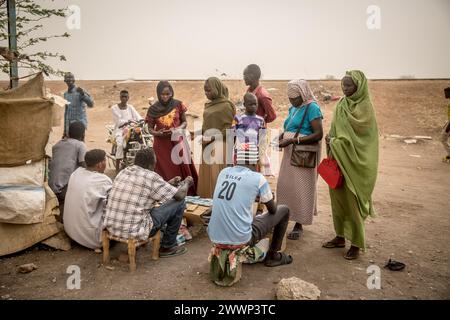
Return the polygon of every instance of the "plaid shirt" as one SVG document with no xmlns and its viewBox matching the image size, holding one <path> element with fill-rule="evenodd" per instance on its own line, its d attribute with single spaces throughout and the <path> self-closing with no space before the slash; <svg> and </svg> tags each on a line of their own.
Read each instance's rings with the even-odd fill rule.
<svg viewBox="0 0 450 320">
<path fill-rule="evenodd" d="M 104 223 L 104 227 L 113 235 L 119 237 L 127 239 L 132 238 L 139 240 L 144 240 L 148 239 L 153 223 L 150 212 L 157 202 L 162 203 L 172 199 L 176 193 L 177 189 L 165 181 L 155 172 L 133 165 L 121 171 L 115 179 L 107 201 Z"/>
</svg>

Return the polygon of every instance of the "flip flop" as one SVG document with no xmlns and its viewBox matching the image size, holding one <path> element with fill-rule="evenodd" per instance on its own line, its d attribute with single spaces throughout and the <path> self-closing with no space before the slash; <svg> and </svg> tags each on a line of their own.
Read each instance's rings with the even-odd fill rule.
<svg viewBox="0 0 450 320">
<path fill-rule="evenodd" d="M 350 248 L 344 256 L 345 259 L 350 260 L 354 260 L 358 258 L 359 256 L 359 251 L 355 252 L 357 253 L 352 255 L 348 254 L 352 251 L 351 250 Z"/>
<path fill-rule="evenodd" d="M 185 247 L 177 247 L 177 249 L 168 251 L 166 252 L 159 252 L 159 256 L 162 258 L 167 258 L 181 255 L 187 252 L 187 248 Z"/>
<path fill-rule="evenodd" d="M 294 230 L 290 232 L 287 236 L 288 239 L 293 240 L 297 240 L 299 239 L 302 232 L 302 230 Z"/>
<path fill-rule="evenodd" d="M 344 248 L 345 246 L 345 242 L 343 243 L 339 243 L 333 239 L 333 240 L 327 242 L 322 245 L 323 248 Z"/>
<path fill-rule="evenodd" d="M 292 263 L 293 259 L 292 256 L 287 254 L 283 252 L 280 252 L 281 256 L 282 257 L 278 260 L 270 260 L 266 259 L 264 263 L 266 267 L 275 267 Z"/>
<path fill-rule="evenodd" d="M 383 267 L 387 268 L 392 271 L 400 271 L 404 269 L 406 265 L 404 263 L 400 262 L 390 259 L 389 260 L 385 266 Z"/>
</svg>

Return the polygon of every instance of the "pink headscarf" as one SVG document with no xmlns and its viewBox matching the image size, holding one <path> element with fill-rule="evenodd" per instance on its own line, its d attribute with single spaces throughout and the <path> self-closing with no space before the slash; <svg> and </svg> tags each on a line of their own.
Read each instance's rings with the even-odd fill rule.
<svg viewBox="0 0 450 320">
<path fill-rule="evenodd" d="M 287 89 L 287 94 L 289 98 L 296 98 L 300 96 L 302 97 L 303 102 L 301 106 L 306 105 L 312 102 L 317 100 L 307 81 L 305 80 L 299 79 L 295 79 L 297 80 L 292 80 L 288 82 Z"/>
</svg>

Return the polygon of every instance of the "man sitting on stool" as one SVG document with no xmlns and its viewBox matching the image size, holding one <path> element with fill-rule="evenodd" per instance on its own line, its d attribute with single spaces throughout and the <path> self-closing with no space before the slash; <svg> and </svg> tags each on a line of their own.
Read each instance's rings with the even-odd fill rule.
<svg viewBox="0 0 450 320">
<path fill-rule="evenodd" d="M 256 170 L 257 156 L 253 157 L 247 150 L 237 150 L 237 166 L 224 168 L 219 174 L 213 197 L 212 213 L 208 228 L 208 233 L 211 240 L 217 247 L 232 251 L 240 247 L 253 246 L 268 235 L 273 230 L 273 236 L 265 261 L 266 266 L 273 267 L 292 263 L 292 257 L 280 251 L 289 220 L 289 210 L 287 206 L 275 204 L 269 184 L 264 176 Z M 253 217 L 252 206 L 258 196 L 269 212 Z"/>
<path fill-rule="evenodd" d="M 156 157 L 152 148 L 138 150 L 136 155 L 134 165 L 126 168 L 119 173 L 115 179 L 107 202 L 104 225 L 110 234 L 118 238 L 127 239 L 146 240 L 167 224 L 163 236 L 159 253 L 160 257 L 170 257 L 183 254 L 188 250 L 184 247 L 178 246 L 176 239 L 185 208 L 185 199 L 189 187 L 193 184 L 192 177 L 188 176 L 185 180 L 180 182 L 181 178 L 176 177 L 166 183 L 163 178 L 153 171 L 156 164 Z M 155 207 L 158 201 L 162 206 Z M 179 188 L 174 186 L 180 184 Z"/>
</svg>

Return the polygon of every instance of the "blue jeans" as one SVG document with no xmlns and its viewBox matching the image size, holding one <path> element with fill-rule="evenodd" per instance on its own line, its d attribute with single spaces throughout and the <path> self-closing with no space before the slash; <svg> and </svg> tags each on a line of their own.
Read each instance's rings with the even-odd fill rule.
<svg viewBox="0 0 450 320">
<path fill-rule="evenodd" d="M 170 248 L 176 246 L 177 244 L 176 238 L 180 227 L 185 209 L 185 200 L 177 201 L 173 199 L 164 203 L 164 204 L 159 207 L 152 209 L 150 212 L 153 222 L 153 226 L 150 232 L 150 236 L 152 236 L 166 224 L 167 224 L 161 243 L 161 248 Z"/>
</svg>

